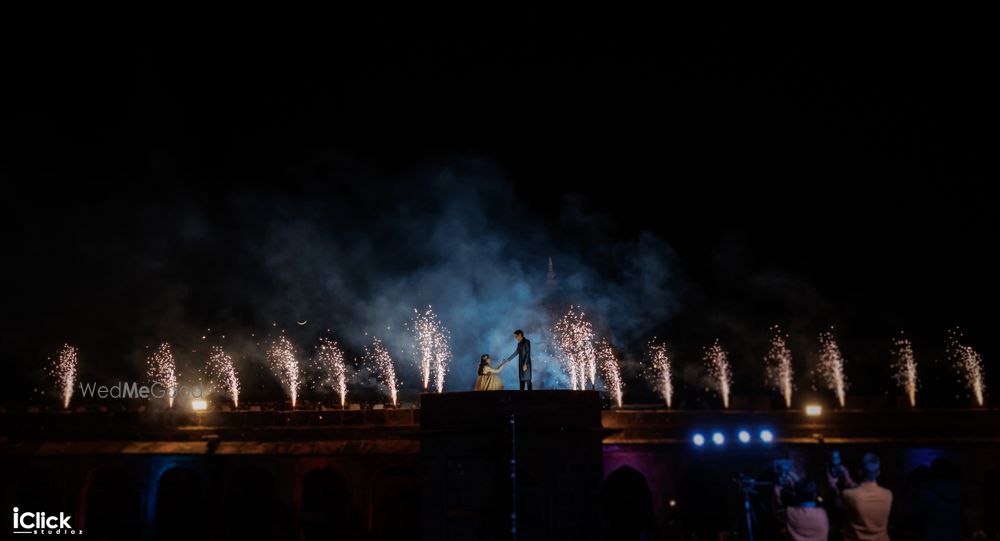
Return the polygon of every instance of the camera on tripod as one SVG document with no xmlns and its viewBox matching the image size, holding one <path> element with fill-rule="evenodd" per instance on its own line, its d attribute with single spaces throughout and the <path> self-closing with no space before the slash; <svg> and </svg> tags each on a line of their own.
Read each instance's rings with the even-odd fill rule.
<svg viewBox="0 0 1000 541">
<path fill-rule="evenodd" d="M 756 494 L 757 487 L 762 487 L 773 486 L 774 483 L 765 481 L 759 481 L 742 473 L 731 479 L 737 486 L 740 491 L 749 494 Z"/>
</svg>

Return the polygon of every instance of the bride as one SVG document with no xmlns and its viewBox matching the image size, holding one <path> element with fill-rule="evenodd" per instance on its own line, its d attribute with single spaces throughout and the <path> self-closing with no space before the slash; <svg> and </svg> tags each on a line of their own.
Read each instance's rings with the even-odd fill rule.
<svg viewBox="0 0 1000 541">
<path fill-rule="evenodd" d="M 503 385 L 499 373 L 508 360 L 503 361 L 495 368 L 490 366 L 491 357 L 487 354 L 483 354 L 481 358 L 474 390 L 477 391 L 503 390 Z"/>
</svg>

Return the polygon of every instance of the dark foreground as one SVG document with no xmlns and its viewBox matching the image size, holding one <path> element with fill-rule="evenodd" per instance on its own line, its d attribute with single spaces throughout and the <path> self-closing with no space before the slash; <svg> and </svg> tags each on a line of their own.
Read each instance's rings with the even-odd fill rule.
<svg viewBox="0 0 1000 541">
<path fill-rule="evenodd" d="M 893 515 L 894 539 L 907 535 L 905 497 L 912 472 L 941 456 L 958 464 L 966 497 L 966 530 L 996 536 L 1000 529 L 1000 494 L 1000 412 L 994 410 L 851 410 L 808 417 L 799 411 L 676 412 L 663 409 L 604 410 L 596 392 L 536 391 L 430 394 L 422 396 L 420 409 L 339 411 L 85 412 L 10 412 L 0 415 L 2 496 L 4 507 L 70 513 L 73 526 L 92 539 L 162 539 L 195 536 L 210 539 L 510 539 L 515 523 L 519 539 L 592 539 L 625 538 L 674 539 L 691 532 L 737 530 L 744 516 L 733 477 L 743 474 L 765 482 L 771 478 L 774 458 L 791 458 L 798 475 L 820 478 L 830 450 L 839 449 L 850 467 L 868 450 L 880 454 L 884 466 L 880 482 L 895 493 Z M 702 448 L 690 443 L 697 432 L 709 440 Z M 764 428 L 776 435 L 772 443 L 759 440 Z M 753 435 L 747 444 L 737 441 L 740 429 Z M 726 438 L 720 446 L 711 441 L 716 431 Z"/>
</svg>

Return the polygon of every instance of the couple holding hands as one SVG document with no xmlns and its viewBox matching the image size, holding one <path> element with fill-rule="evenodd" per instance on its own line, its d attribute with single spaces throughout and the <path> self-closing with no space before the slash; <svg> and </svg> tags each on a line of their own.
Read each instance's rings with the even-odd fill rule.
<svg viewBox="0 0 1000 541">
<path fill-rule="evenodd" d="M 531 390 L 531 358 L 530 341 L 525 338 L 523 331 L 519 329 L 513 333 L 517 342 L 517 350 L 501 361 L 497 367 L 491 366 L 491 357 L 485 353 L 481 357 L 474 390 L 479 391 L 503 390 L 503 385 L 499 375 L 500 370 L 516 355 L 518 359 L 520 390 Z"/>
</svg>

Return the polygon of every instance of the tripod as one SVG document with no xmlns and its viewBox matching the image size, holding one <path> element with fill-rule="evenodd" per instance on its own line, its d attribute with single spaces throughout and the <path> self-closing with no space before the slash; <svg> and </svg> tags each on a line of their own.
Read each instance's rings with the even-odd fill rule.
<svg viewBox="0 0 1000 541">
<path fill-rule="evenodd" d="M 749 541 L 754 541 L 754 517 L 751 500 L 751 495 L 758 495 L 757 486 L 771 486 L 772 483 L 758 481 L 742 474 L 737 477 L 733 478 L 733 482 L 737 484 L 742 496 L 746 530 L 746 539 Z"/>
</svg>

